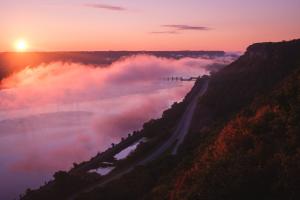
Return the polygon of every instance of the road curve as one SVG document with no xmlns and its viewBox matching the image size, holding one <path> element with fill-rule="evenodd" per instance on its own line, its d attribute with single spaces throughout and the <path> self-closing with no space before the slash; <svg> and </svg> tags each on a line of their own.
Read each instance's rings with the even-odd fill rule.
<svg viewBox="0 0 300 200">
<path fill-rule="evenodd" d="M 183 142 L 185 137 L 189 130 L 190 125 L 192 121 L 193 116 L 199 97 L 203 95 L 206 91 L 208 87 L 209 80 L 207 78 L 201 85 L 196 88 L 197 92 L 194 96 L 184 112 L 176 128 L 171 137 L 170 137 L 154 151 L 148 155 L 144 159 L 137 162 L 129 167 L 117 172 L 106 178 L 100 182 L 94 185 L 84 189 L 75 194 L 68 198 L 68 200 L 74 200 L 80 194 L 91 191 L 96 188 L 103 186 L 108 183 L 119 178 L 133 170 L 136 166 L 140 165 L 144 165 L 156 159 L 174 145 L 174 146 L 171 152 L 172 155 L 176 155 L 179 147 Z"/>
</svg>

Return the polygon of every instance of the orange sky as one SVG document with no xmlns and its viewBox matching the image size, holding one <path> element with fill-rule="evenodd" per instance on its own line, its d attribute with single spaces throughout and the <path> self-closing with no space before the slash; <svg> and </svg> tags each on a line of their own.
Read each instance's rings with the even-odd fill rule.
<svg viewBox="0 0 300 200">
<path fill-rule="evenodd" d="M 12 0 L 0 2 L 0 51 L 15 51 L 15 41 L 21 38 L 28 42 L 28 51 L 65 51 L 88 50 L 212 50 L 243 51 L 249 45 L 254 42 L 287 40 L 300 38 L 300 13 L 298 9 L 300 5 L 300 0 L 253 0 L 248 2 L 237 0 L 184 0 L 151 0 L 118 0 L 110 1 L 106 0 L 100 1 L 68 0 L 46 0 L 42 1 L 36 0 Z"/>
</svg>

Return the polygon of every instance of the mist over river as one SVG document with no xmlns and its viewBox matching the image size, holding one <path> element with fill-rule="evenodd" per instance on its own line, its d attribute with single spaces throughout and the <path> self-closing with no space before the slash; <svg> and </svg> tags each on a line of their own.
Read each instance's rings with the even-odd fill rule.
<svg viewBox="0 0 300 200">
<path fill-rule="evenodd" d="M 232 58 L 223 57 L 209 58 L 188 58 L 174 59 L 160 58 L 153 56 L 140 55 L 126 58 L 105 67 L 85 65 L 76 63 L 66 63 L 58 62 L 26 68 L 9 76 L 2 80 L 0 94 L 0 199 L 11 199 L 16 198 L 28 188 L 34 188 L 51 179 L 55 171 L 62 170 L 68 170 L 74 162 L 80 162 L 88 159 L 99 151 L 103 151 L 113 143 L 117 143 L 120 139 L 129 133 L 142 127 L 143 123 L 151 119 L 160 117 L 163 111 L 168 108 L 176 101 L 181 101 L 193 85 L 193 82 L 167 81 L 163 78 L 174 76 L 181 76 L 185 77 L 206 75 L 210 73 L 214 66 L 225 65 L 232 61 Z"/>
</svg>

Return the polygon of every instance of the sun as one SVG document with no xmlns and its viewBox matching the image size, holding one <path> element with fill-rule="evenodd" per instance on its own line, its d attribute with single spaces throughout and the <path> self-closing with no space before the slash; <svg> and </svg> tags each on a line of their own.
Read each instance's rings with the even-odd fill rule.
<svg viewBox="0 0 300 200">
<path fill-rule="evenodd" d="M 25 40 L 21 39 L 17 41 L 15 45 L 15 47 L 17 51 L 22 52 L 27 50 L 27 42 Z"/>
</svg>

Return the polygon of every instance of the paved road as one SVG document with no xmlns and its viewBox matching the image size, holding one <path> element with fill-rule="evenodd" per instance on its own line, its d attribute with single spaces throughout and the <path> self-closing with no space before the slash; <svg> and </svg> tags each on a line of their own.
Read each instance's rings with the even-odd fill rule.
<svg viewBox="0 0 300 200">
<path fill-rule="evenodd" d="M 187 107 L 177 126 L 177 127 L 171 137 L 162 144 L 154 151 L 145 158 L 142 160 L 123 170 L 109 176 L 100 182 L 81 191 L 80 191 L 69 198 L 69 200 L 77 199 L 76 198 L 77 196 L 82 193 L 89 192 L 98 187 L 104 186 L 106 184 L 123 176 L 123 175 L 128 173 L 133 170 L 136 166 L 140 165 L 144 165 L 156 159 L 174 145 L 173 149 L 172 150 L 172 155 L 176 155 L 179 147 L 182 142 L 183 142 L 185 137 L 189 130 L 189 129 L 195 109 L 197 105 L 197 102 L 200 96 L 202 96 L 206 91 L 208 87 L 208 84 L 209 80 L 205 80 L 204 83 L 197 88 L 197 94 L 195 94 L 193 98 Z"/>
<path fill-rule="evenodd" d="M 176 155 L 179 147 L 182 143 L 183 142 L 185 137 L 189 131 L 190 125 L 191 124 L 195 109 L 196 109 L 197 103 L 200 96 L 201 96 L 207 91 L 208 85 L 209 80 L 208 79 L 200 86 L 199 87 L 198 92 L 192 100 L 188 106 L 181 119 L 174 133 L 174 137 L 176 138 L 176 144 L 172 151 L 172 155 Z"/>
</svg>

